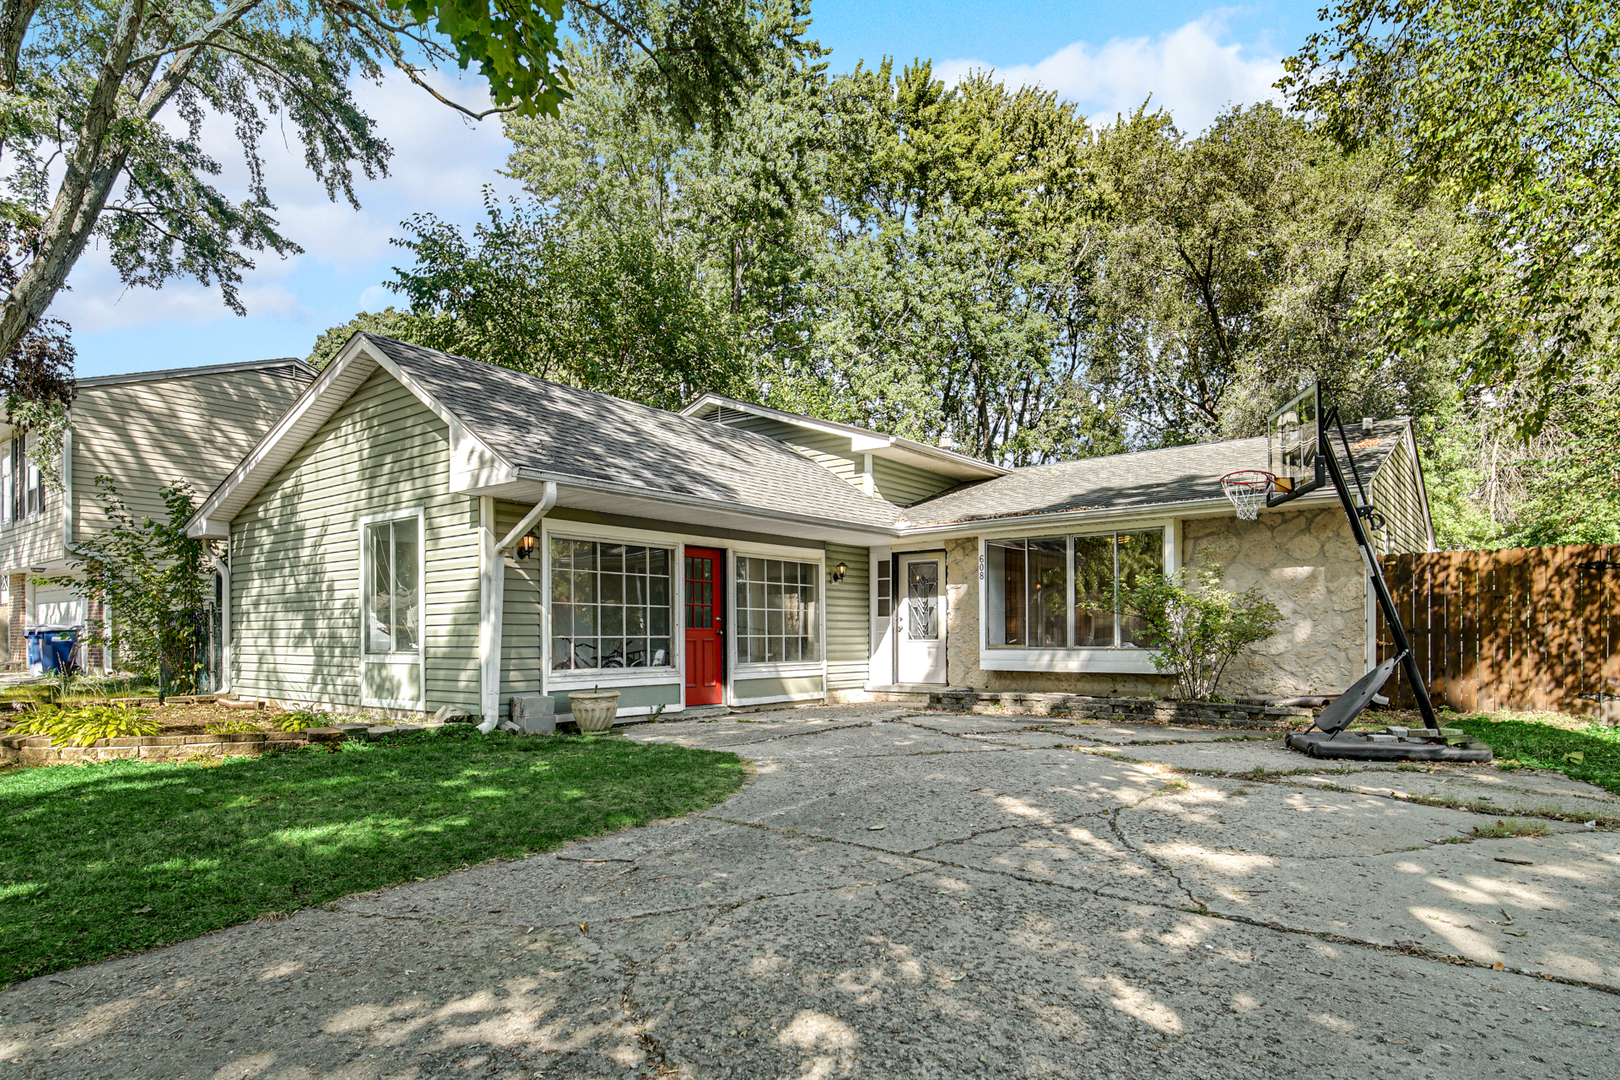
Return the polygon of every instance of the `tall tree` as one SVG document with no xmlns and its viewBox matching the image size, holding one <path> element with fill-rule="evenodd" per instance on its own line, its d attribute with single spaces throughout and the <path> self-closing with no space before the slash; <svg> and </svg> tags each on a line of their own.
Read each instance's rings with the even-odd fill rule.
<svg viewBox="0 0 1620 1080">
<path fill-rule="evenodd" d="M 0 0 L 0 153 L 10 194 L 0 205 L 3 304 L 0 308 L 0 355 L 13 370 L 0 383 L 27 392 L 65 395 L 61 370 L 70 357 L 35 330 L 93 236 L 103 240 L 124 283 L 154 288 L 179 275 L 219 286 L 227 306 L 242 313 L 238 287 L 256 252 L 297 253 L 297 242 L 282 232 L 265 180 L 260 144 L 269 115 L 289 122 L 304 148 L 304 161 L 332 197 L 355 203 L 354 176 L 383 174 L 392 151 L 353 97 L 353 79 L 379 80 L 392 67 L 426 88 L 425 64 L 477 64 L 490 83 L 496 112 L 553 113 L 570 92 L 567 68 L 559 62 L 559 28 L 568 25 L 603 48 L 645 57 L 634 82 L 639 108 L 666 113 L 675 123 L 722 122 L 736 96 L 734 85 L 753 71 L 767 47 L 790 47 L 802 23 L 791 0 L 739 4 L 714 0 L 677 4 L 651 0 L 554 0 L 515 6 L 480 0 L 297 0 L 274 4 L 261 0 L 124 0 L 108 5 L 72 0 Z M 234 201 L 214 185 L 221 165 L 200 146 L 202 123 L 211 114 L 230 118 L 247 162 L 247 197 Z"/>
<path fill-rule="evenodd" d="M 1184 139 L 1165 115 L 1138 110 L 1100 133 L 1097 158 L 1108 200 L 1092 273 L 1095 317 L 1089 337 L 1089 380 L 1120 408 L 1136 444 L 1153 445 L 1256 433 L 1270 408 L 1307 377 L 1321 382 L 1335 402 L 1362 415 L 1429 412 L 1447 393 L 1447 357 L 1441 347 L 1412 348 L 1365 314 L 1366 302 L 1393 273 L 1423 274 L 1454 259 L 1471 237 L 1463 215 L 1428 189 L 1401 185 L 1397 171 L 1374 149 L 1346 156 L 1303 122 L 1268 104 L 1228 110 L 1197 138 Z"/>
<path fill-rule="evenodd" d="M 397 241 L 415 255 L 415 266 L 398 272 L 394 285 L 410 303 L 411 313 L 400 331 L 418 343 L 575 385 L 667 408 L 679 408 L 701 391 L 745 392 L 745 372 L 727 311 L 696 287 L 693 269 L 633 221 L 616 230 L 567 231 L 553 218 L 491 203 L 487 218 L 468 238 L 459 228 L 424 214 L 409 223 L 412 236 Z"/>
<path fill-rule="evenodd" d="M 927 440 L 948 436 L 965 452 L 1016 464 L 1109 451 L 1119 444 L 1109 413 L 1075 381 L 1080 355 L 1074 341 L 1086 307 L 1082 279 L 1073 271 L 1087 242 L 1085 224 L 1094 207 L 1089 128 L 1072 106 L 1036 89 L 1010 90 L 981 72 L 948 90 L 925 63 L 896 72 L 888 62 L 832 83 L 828 141 L 831 153 L 825 209 L 826 241 L 814 254 L 804 296 L 815 314 L 808 353 L 775 387 L 778 395 L 826 413 Z"/>
<path fill-rule="evenodd" d="M 1407 337 L 1433 339 L 1467 329 L 1462 374 L 1477 386 L 1517 384 L 1528 391 L 1522 416 L 1532 429 L 1549 414 L 1557 396 L 1587 361 L 1602 360 L 1614 371 L 1613 355 L 1597 347 L 1620 331 L 1620 127 L 1620 10 L 1609 0 L 1341 0 L 1323 12 L 1330 28 L 1310 36 L 1280 83 L 1297 107 L 1320 118 L 1322 129 L 1349 150 L 1392 144 L 1411 179 L 1448 188 L 1475 213 L 1485 235 L 1468 262 L 1443 275 L 1397 278 L 1377 301 L 1378 314 Z"/>
</svg>

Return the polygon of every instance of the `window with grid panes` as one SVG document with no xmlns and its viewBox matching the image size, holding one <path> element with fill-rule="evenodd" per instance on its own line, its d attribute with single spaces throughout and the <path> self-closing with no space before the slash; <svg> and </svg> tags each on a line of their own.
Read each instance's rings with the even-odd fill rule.
<svg viewBox="0 0 1620 1080">
<path fill-rule="evenodd" d="M 821 658 L 818 603 L 820 570 L 817 564 L 755 557 L 739 557 L 736 561 L 737 658 L 740 664 L 818 662 Z"/>
<path fill-rule="evenodd" d="M 552 670 L 588 670 L 622 668 L 671 668 L 674 664 L 671 643 L 673 550 L 645 545 L 553 538 L 550 551 L 551 633 Z"/>
</svg>

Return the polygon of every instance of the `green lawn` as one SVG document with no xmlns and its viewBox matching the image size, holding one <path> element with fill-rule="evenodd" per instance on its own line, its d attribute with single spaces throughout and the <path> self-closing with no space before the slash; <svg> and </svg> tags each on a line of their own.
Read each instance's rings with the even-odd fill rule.
<svg viewBox="0 0 1620 1080">
<path fill-rule="evenodd" d="M 214 765 L 121 763 L 17 769 L 0 774 L 0 812 L 6 824 L 0 851 L 0 984 L 192 937 L 269 913 L 289 912 L 361 891 L 441 874 L 480 861 L 554 849 L 567 842 L 713 806 L 741 787 L 745 766 L 732 754 L 595 737 L 479 735 L 470 726 L 456 725 L 330 750 L 309 749 Z"/>
<path fill-rule="evenodd" d="M 1461 728 L 1489 745 L 1499 765 L 1517 764 L 1524 767 L 1555 770 L 1620 795 L 1620 730 L 1593 725 L 1576 730 L 1533 721 L 1491 718 L 1488 714 L 1443 720 L 1446 725 Z"/>
</svg>

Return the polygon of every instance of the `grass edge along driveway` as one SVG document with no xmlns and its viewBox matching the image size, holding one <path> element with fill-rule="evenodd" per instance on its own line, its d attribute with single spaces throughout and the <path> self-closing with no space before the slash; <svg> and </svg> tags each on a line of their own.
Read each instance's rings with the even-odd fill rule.
<svg viewBox="0 0 1620 1080">
<path fill-rule="evenodd" d="M 480 735 L 468 725 L 455 725 L 342 746 L 340 753 L 319 747 L 210 764 L 159 764 L 130 761 L 20 769 L 0 774 L 0 809 L 7 839 L 0 847 L 0 985 L 186 939 L 268 914 L 286 913 L 368 890 L 444 874 L 483 861 L 551 851 L 571 841 L 705 809 L 737 792 L 747 775 L 737 755 L 608 737 Z"/>
<path fill-rule="evenodd" d="M 1491 748 L 1499 767 L 1518 767 L 1551 770 L 1620 795 L 1620 730 L 1593 724 L 1577 731 L 1534 721 L 1489 714 L 1475 714 L 1458 719 L 1447 718 L 1444 722 L 1486 742 Z"/>
</svg>

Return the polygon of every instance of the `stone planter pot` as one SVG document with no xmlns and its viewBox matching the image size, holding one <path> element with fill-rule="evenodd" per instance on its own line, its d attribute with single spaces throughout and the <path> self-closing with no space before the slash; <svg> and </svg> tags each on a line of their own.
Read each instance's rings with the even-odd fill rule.
<svg viewBox="0 0 1620 1080">
<path fill-rule="evenodd" d="M 618 691 L 571 692 L 569 696 L 573 717 L 581 732 L 604 732 L 610 730 L 617 713 L 617 705 L 620 695 Z"/>
</svg>

